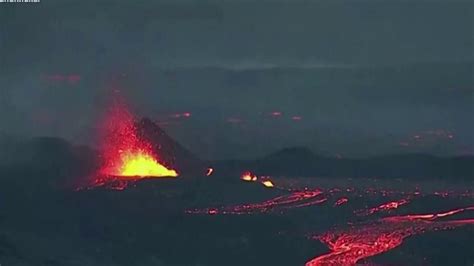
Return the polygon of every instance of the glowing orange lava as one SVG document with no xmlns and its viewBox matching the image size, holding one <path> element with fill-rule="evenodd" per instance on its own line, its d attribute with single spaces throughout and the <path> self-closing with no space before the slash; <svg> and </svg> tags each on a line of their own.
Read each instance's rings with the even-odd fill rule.
<svg viewBox="0 0 474 266">
<path fill-rule="evenodd" d="M 243 175 L 242 173 L 241 179 L 245 181 L 255 181 L 257 180 L 257 176 L 252 174 L 252 173 L 247 171 Z"/>
<path fill-rule="evenodd" d="M 154 177 L 166 176 L 175 177 L 177 176 L 177 171 L 168 169 L 159 163 L 149 154 L 139 151 L 137 153 L 127 152 L 122 154 L 121 158 L 123 162 L 122 167 L 117 175 L 121 176 L 125 176 Z"/>
<path fill-rule="evenodd" d="M 208 208 L 202 209 L 186 210 L 186 213 L 191 214 L 244 214 L 263 213 L 273 211 L 279 211 L 287 209 L 306 207 L 324 203 L 328 200 L 320 190 L 307 190 L 303 191 L 295 191 L 290 194 L 280 196 L 258 203 L 254 203 L 231 206 L 220 208 Z"/>
<path fill-rule="evenodd" d="M 378 254 L 383 253 L 400 246 L 405 238 L 431 230 L 445 230 L 468 224 L 474 224 L 474 219 L 463 219 L 444 221 L 436 221 L 437 218 L 450 216 L 462 212 L 473 210 L 474 207 L 467 207 L 439 213 L 430 214 L 395 216 L 380 219 L 373 223 L 350 227 L 349 229 L 340 231 L 331 231 L 315 238 L 326 244 L 331 251 L 328 253 L 315 258 L 307 262 L 305 266 L 340 265 L 354 265 L 361 260 Z"/>
<path fill-rule="evenodd" d="M 273 183 L 271 182 L 273 181 L 267 180 L 263 181 L 262 184 L 266 187 L 270 188 L 274 187 Z"/>
<path fill-rule="evenodd" d="M 360 215 L 368 215 L 383 211 L 391 211 L 391 210 L 399 208 L 401 206 L 409 203 L 409 200 L 407 199 L 400 199 L 402 200 L 394 201 L 393 201 L 379 205 L 379 206 L 368 209 L 358 213 Z"/>
<path fill-rule="evenodd" d="M 116 182 L 118 178 L 126 180 L 149 177 L 175 177 L 179 175 L 175 170 L 168 168 L 160 163 L 154 152 L 152 145 L 147 141 L 138 136 L 133 115 L 127 111 L 123 104 L 115 104 L 103 124 L 103 131 L 102 154 L 103 166 L 99 172 L 99 177 L 94 182 L 94 184 L 103 184 L 112 181 Z"/>
</svg>

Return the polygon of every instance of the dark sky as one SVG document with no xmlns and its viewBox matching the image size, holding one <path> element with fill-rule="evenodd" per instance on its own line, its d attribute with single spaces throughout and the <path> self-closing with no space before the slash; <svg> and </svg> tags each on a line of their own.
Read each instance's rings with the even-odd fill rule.
<svg viewBox="0 0 474 266">
<path fill-rule="evenodd" d="M 434 153 L 443 155 L 474 153 L 474 71 L 474 1 L 397 1 L 380 0 L 354 1 L 321 0 L 317 1 L 243 1 L 62 1 L 42 0 L 40 4 L 0 4 L 0 105 L 1 133 L 24 136 L 61 136 L 77 143 L 93 143 L 98 119 L 117 89 L 135 112 L 161 122 L 165 130 L 195 152 L 209 158 L 251 158 L 288 146 L 306 146 L 319 153 L 334 155 L 357 156 L 409 151 Z"/>
</svg>

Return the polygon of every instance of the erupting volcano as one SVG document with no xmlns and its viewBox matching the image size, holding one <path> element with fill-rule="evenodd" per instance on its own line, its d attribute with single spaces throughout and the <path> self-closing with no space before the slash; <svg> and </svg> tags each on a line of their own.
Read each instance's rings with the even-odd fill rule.
<svg viewBox="0 0 474 266">
<path fill-rule="evenodd" d="M 136 127 L 133 115 L 125 108 L 123 104 L 115 104 L 105 121 L 103 131 L 104 133 L 102 151 L 103 166 L 100 171 L 100 175 L 105 176 L 110 176 L 122 179 L 132 179 L 150 177 L 175 177 L 179 174 L 174 170 L 168 168 L 161 163 L 154 153 L 152 146 L 149 142 L 138 136 Z"/>
<path fill-rule="evenodd" d="M 174 177 L 178 175 L 175 170 L 168 169 L 159 163 L 153 157 L 153 156 L 141 150 L 135 152 L 131 151 L 128 151 L 121 154 L 122 165 L 117 174 L 114 175 L 121 176 L 137 176 L 141 177 L 162 176 L 170 176 Z"/>
</svg>

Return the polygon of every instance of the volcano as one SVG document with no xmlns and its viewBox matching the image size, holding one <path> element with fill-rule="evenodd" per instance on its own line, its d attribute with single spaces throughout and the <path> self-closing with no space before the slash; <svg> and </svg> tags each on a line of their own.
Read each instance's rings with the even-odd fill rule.
<svg viewBox="0 0 474 266">
<path fill-rule="evenodd" d="M 138 122 L 123 102 L 117 101 L 109 110 L 101 124 L 102 136 L 100 156 L 101 166 L 93 177 L 92 186 L 100 186 L 105 185 L 109 187 L 115 187 L 118 189 L 124 189 L 130 181 L 135 181 L 139 179 L 150 178 L 179 177 L 184 173 L 192 172 L 195 177 L 200 169 L 203 176 L 206 172 L 199 159 L 175 141 L 158 126 L 149 119 L 143 119 Z"/>
<path fill-rule="evenodd" d="M 138 138 L 145 140 L 151 144 L 151 149 L 160 156 L 160 162 L 166 165 L 171 165 L 177 169 L 183 174 L 193 174 L 204 175 L 207 169 L 204 165 L 203 161 L 198 158 L 198 157 L 172 138 L 154 122 L 147 118 L 144 118 L 135 123 Z"/>
</svg>

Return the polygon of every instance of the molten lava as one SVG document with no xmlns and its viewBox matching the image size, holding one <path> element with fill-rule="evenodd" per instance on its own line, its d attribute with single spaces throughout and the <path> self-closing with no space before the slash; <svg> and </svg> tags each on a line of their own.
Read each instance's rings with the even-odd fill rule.
<svg viewBox="0 0 474 266">
<path fill-rule="evenodd" d="M 272 181 L 268 180 L 266 180 L 261 183 L 266 187 L 270 188 L 274 187 L 274 183 L 273 185 Z"/>
<path fill-rule="evenodd" d="M 152 145 L 147 141 L 138 136 L 133 115 L 127 111 L 123 104 L 116 104 L 112 109 L 104 123 L 102 128 L 103 132 L 102 152 L 103 166 L 100 170 L 101 180 L 100 184 L 108 181 L 116 181 L 117 178 L 124 179 L 152 177 L 175 177 L 179 174 L 174 170 L 168 168 L 160 163 L 153 151 Z M 110 176 L 104 182 L 104 176 Z"/>
<path fill-rule="evenodd" d="M 436 195 L 444 197 L 465 197 L 474 198 L 471 190 L 453 192 L 449 191 L 445 192 L 423 193 L 418 190 L 405 192 L 396 190 L 376 189 L 335 188 L 324 190 L 306 187 L 302 190 L 290 188 L 285 189 L 280 181 L 275 188 L 279 191 L 286 191 L 290 193 L 259 202 L 227 206 L 186 210 L 187 214 L 228 215 L 245 215 L 269 213 L 281 213 L 287 210 L 322 205 L 330 199 L 334 199 L 333 207 L 337 207 L 348 203 L 351 198 L 356 206 L 361 198 L 376 196 L 377 201 L 380 197 L 389 197 L 390 201 L 371 207 L 365 206 L 363 210 L 356 210 L 352 212 L 358 216 L 358 222 L 348 222 L 349 226 L 330 230 L 311 237 L 320 241 L 328 247 L 329 252 L 321 254 L 307 262 L 305 266 L 348 266 L 357 265 L 361 262 L 365 263 L 368 258 L 390 251 L 403 244 L 406 238 L 424 233 L 423 232 L 453 229 L 465 225 L 474 225 L 474 218 L 458 218 L 452 217 L 457 214 L 469 215 L 469 212 L 474 212 L 474 206 L 454 209 L 448 211 L 420 214 L 408 214 L 383 217 L 384 213 L 398 211 L 419 197 Z M 245 172 L 240 179 L 247 181 L 253 181 L 256 176 L 249 172 Z M 263 184 L 271 179 L 261 175 L 258 180 Z M 375 214 L 382 216 L 381 218 L 373 218 Z M 352 206 L 348 206 L 340 210 L 348 209 Z M 402 197 L 394 201 L 395 197 Z M 368 219 L 362 219 L 361 215 Z"/>
<path fill-rule="evenodd" d="M 138 176 L 142 177 L 151 176 L 164 176 L 177 177 L 177 171 L 168 169 L 159 163 L 149 154 L 145 153 L 141 151 L 135 153 L 131 152 L 124 153 L 121 158 L 123 162 L 121 171 L 116 175 L 123 176 Z"/>
<path fill-rule="evenodd" d="M 445 221 L 437 221 L 438 218 L 450 216 L 459 213 L 474 210 L 473 206 L 469 207 L 461 208 L 439 213 L 396 216 L 388 217 L 380 219 L 372 223 L 357 225 L 341 231 L 336 230 L 328 232 L 315 238 L 326 244 L 331 251 L 329 253 L 321 255 L 307 262 L 306 266 L 338 265 L 345 266 L 356 265 L 358 261 L 378 254 L 383 253 L 400 246 L 405 238 L 432 230 L 445 230 L 454 228 L 463 225 L 474 224 L 474 219 L 457 219 Z"/>
<path fill-rule="evenodd" d="M 394 201 L 393 201 L 379 205 L 379 206 L 371 208 L 367 210 L 361 211 L 358 212 L 358 215 L 370 215 L 375 213 L 384 211 L 387 212 L 398 208 L 401 206 L 409 203 L 409 200 L 407 199 L 400 199 L 402 200 Z"/>
<path fill-rule="evenodd" d="M 246 171 L 248 172 L 243 173 L 241 177 L 242 180 L 250 182 L 251 181 L 255 181 L 257 180 L 257 176 L 252 174 L 253 173 Z"/>
<path fill-rule="evenodd" d="M 208 208 L 202 209 L 186 210 L 186 213 L 191 214 L 239 214 L 237 215 L 243 214 L 264 213 L 272 211 L 281 211 L 287 209 L 306 207 L 324 203 L 327 199 L 320 190 L 307 190 L 303 191 L 295 191 L 290 194 L 280 196 L 267 200 L 263 202 L 238 205 L 219 208 Z"/>
</svg>

